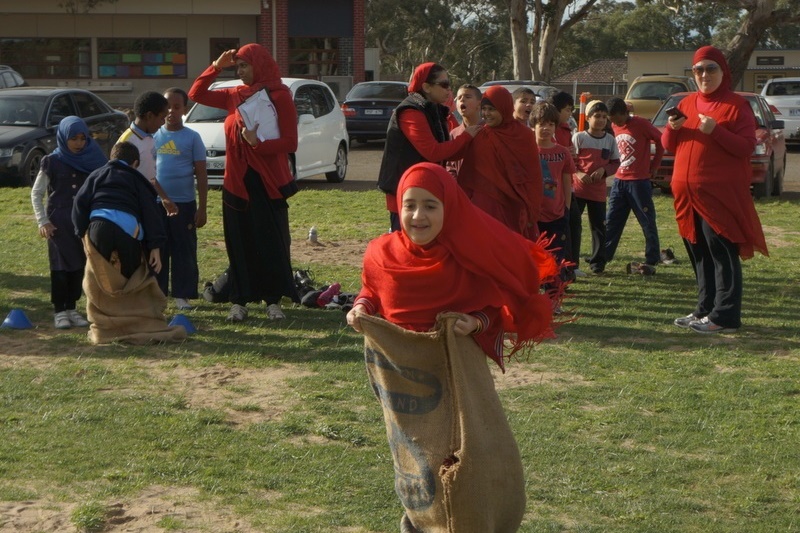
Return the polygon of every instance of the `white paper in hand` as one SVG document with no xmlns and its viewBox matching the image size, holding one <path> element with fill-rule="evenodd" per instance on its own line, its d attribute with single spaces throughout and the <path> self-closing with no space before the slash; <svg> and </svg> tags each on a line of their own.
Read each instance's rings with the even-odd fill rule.
<svg viewBox="0 0 800 533">
<path fill-rule="evenodd" d="M 251 130 L 255 129 L 257 124 L 257 136 L 260 141 L 280 138 L 280 134 L 278 122 L 277 111 L 266 90 L 260 90 L 245 101 L 238 108 L 247 129 Z"/>
</svg>

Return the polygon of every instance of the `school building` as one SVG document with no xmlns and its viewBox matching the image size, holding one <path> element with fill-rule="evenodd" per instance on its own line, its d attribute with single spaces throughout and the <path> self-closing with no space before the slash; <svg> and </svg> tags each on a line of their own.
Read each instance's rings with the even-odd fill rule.
<svg viewBox="0 0 800 533">
<path fill-rule="evenodd" d="M 0 64 L 9 65 L 21 73 L 30 85 L 81 87 L 97 93 L 113 106 L 129 107 L 140 92 L 176 86 L 188 89 L 193 81 L 222 51 L 252 42 L 263 44 L 273 54 L 284 76 L 317 79 L 328 83 L 341 98 L 353 84 L 374 75 L 365 71 L 365 0 L 122 0 L 102 2 L 88 12 L 67 13 L 63 0 L 0 0 L 3 31 L 0 40 Z M 221 73 L 221 77 L 233 78 L 236 74 L 232 70 Z M 76 0 L 73 4 L 85 7 L 85 0 Z"/>
</svg>

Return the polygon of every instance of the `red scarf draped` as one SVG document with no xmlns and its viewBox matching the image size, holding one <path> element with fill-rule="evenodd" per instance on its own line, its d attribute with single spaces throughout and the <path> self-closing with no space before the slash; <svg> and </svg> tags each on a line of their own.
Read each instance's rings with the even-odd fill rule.
<svg viewBox="0 0 800 533">
<path fill-rule="evenodd" d="M 512 353 L 523 346 L 552 336 L 552 307 L 549 299 L 540 292 L 540 281 L 556 275 L 558 270 L 554 258 L 541 246 L 518 235 L 473 205 L 446 170 L 434 163 L 418 163 L 405 172 L 398 187 L 398 211 L 402 213 L 402 196 L 409 187 L 424 188 L 442 201 L 444 208 L 443 229 L 433 242 L 423 247 L 415 244 L 401 231 L 381 236 L 370 243 L 364 257 L 363 286 L 360 296 L 379 303 L 377 311 L 387 320 L 412 330 L 425 331 L 433 327 L 437 314 L 447 311 L 468 313 L 490 308 L 498 309 L 502 318 L 497 320 L 476 339 L 487 354 L 502 366 L 501 346 L 504 331 L 517 333 Z"/>
<path fill-rule="evenodd" d="M 467 194 L 477 205 L 516 232 L 532 239 L 538 235 L 537 225 L 543 196 L 543 185 L 539 155 L 534 132 L 513 118 L 513 99 L 511 93 L 502 86 L 492 86 L 485 92 L 483 98 L 491 103 L 502 115 L 503 121 L 499 127 L 484 127 L 473 140 L 458 175 L 458 181 Z"/>
</svg>

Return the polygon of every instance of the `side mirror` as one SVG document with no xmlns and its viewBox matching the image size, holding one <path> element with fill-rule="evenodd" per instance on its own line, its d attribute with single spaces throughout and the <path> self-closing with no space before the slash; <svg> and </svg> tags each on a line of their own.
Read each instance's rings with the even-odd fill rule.
<svg viewBox="0 0 800 533">
<path fill-rule="evenodd" d="M 785 128 L 785 122 L 782 120 L 773 120 L 771 123 L 771 128 L 774 129 L 781 129 L 781 130 Z"/>
<path fill-rule="evenodd" d="M 315 117 L 311 114 L 303 114 L 298 117 L 298 124 L 301 125 L 307 125 L 312 123 L 315 121 Z"/>
</svg>

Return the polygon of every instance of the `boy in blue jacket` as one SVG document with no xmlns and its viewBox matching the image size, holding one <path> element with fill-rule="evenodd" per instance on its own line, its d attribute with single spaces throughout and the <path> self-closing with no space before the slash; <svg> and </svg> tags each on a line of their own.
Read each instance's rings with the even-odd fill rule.
<svg viewBox="0 0 800 533">
<path fill-rule="evenodd" d="M 147 262 L 155 274 L 161 270 L 160 249 L 166 242 L 166 235 L 156 201 L 157 194 L 153 184 L 137 170 L 140 156 L 136 146 L 128 142 L 121 142 L 112 148 L 110 161 L 90 174 L 75 197 L 72 214 L 72 219 L 78 236 L 82 238 L 86 233 L 98 253 L 111 263 L 118 262 L 121 274 L 127 278 L 131 277 L 143 261 L 143 247 L 148 258 Z"/>
</svg>

